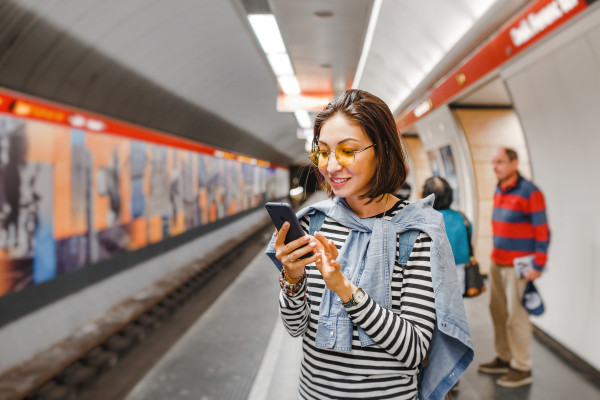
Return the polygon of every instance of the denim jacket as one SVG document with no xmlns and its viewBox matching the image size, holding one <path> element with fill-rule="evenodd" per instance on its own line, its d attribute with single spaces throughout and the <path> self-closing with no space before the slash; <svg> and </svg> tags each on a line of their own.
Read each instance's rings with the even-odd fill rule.
<svg viewBox="0 0 600 400">
<path fill-rule="evenodd" d="M 428 353 L 429 365 L 422 371 L 419 395 L 422 399 L 441 399 L 458 380 L 473 359 L 473 348 L 461 294 L 458 283 L 451 249 L 444 229 L 443 216 L 432 208 L 434 197 L 430 196 L 407 206 L 388 221 L 382 218 L 358 218 L 342 198 L 319 202 L 302 210 L 297 214 L 299 218 L 314 214 L 317 210 L 352 230 L 339 252 L 338 260 L 342 267 L 342 272 L 352 283 L 361 288 L 378 304 L 388 310 L 391 306 L 391 280 L 396 254 L 397 235 L 400 234 L 400 257 L 405 258 L 411 253 L 418 232 L 423 231 L 432 239 L 430 252 L 432 278 L 435 297 L 436 325 Z M 351 351 L 353 323 L 339 302 L 335 301 L 336 294 L 325 288 L 321 305 L 316 340 L 317 346 L 342 351 Z M 266 252 L 278 268 L 283 267 L 275 257 L 274 236 Z M 369 345 L 375 342 L 358 326 L 361 345 Z"/>
</svg>

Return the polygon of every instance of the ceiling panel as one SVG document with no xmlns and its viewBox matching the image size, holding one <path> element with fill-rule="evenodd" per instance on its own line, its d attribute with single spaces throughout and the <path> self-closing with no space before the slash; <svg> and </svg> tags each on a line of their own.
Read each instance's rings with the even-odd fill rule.
<svg viewBox="0 0 600 400">
<path fill-rule="evenodd" d="M 368 26 L 372 0 L 332 0 L 328 1 L 308 0 L 301 1 L 293 0 L 272 0 L 272 10 L 278 23 L 302 90 L 306 92 L 334 92 L 341 93 L 351 85 L 360 58 L 364 36 Z M 332 16 L 327 18 L 316 17 L 314 13 L 320 11 L 332 12 Z"/>
</svg>

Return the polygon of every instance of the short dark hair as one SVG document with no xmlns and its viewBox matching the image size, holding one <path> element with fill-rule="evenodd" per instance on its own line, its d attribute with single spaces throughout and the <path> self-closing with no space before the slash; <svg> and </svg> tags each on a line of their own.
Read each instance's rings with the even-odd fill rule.
<svg viewBox="0 0 600 400">
<path fill-rule="evenodd" d="M 313 146 L 318 146 L 321 129 L 325 122 L 335 115 L 340 114 L 359 126 L 375 145 L 373 148 L 375 152 L 377 168 L 369 189 L 361 198 L 368 198 L 369 202 L 388 193 L 393 193 L 405 182 L 407 174 L 404 151 L 393 115 L 385 102 L 376 96 L 366 91 L 353 89 L 346 92 L 328 104 L 316 117 L 314 127 Z M 326 182 L 316 166 L 315 171 L 322 187 L 330 197 L 334 196 L 332 188 Z"/>
<path fill-rule="evenodd" d="M 440 177 L 431 177 L 425 181 L 422 193 L 423 199 L 433 193 L 435 195 L 435 199 L 433 207 L 436 210 L 443 210 L 449 208 L 453 201 L 453 191 L 450 185 L 444 178 Z"/>
<path fill-rule="evenodd" d="M 518 156 L 517 152 L 513 149 L 508 147 L 505 147 L 504 149 L 507 156 L 508 156 L 510 162 L 511 161 L 518 160 Z"/>
</svg>

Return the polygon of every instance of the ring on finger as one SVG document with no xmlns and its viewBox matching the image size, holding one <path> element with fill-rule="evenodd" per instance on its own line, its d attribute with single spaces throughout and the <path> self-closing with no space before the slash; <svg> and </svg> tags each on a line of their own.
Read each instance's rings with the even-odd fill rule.
<svg viewBox="0 0 600 400">
<path fill-rule="evenodd" d="M 289 260 L 292 262 L 298 261 L 296 259 L 292 259 L 290 255 L 292 253 L 290 253 L 287 255 Z"/>
</svg>

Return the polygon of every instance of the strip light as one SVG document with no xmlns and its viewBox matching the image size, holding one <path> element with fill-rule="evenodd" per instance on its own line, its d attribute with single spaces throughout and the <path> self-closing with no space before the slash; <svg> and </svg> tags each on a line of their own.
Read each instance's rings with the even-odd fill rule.
<svg viewBox="0 0 600 400">
<path fill-rule="evenodd" d="M 287 95 L 299 95 L 301 91 L 297 78 L 295 76 L 293 68 L 274 15 L 270 14 L 249 14 L 247 18 L 263 50 L 276 77 L 282 92 Z M 312 124 L 309 114 L 305 110 L 304 112 L 296 111 L 295 115 L 299 126 L 303 128 L 310 128 Z"/>
<path fill-rule="evenodd" d="M 248 16 L 249 22 L 256 35 L 261 46 L 266 54 L 281 53 L 285 53 L 286 51 L 285 46 L 278 27 L 275 17 L 271 14 L 252 14 Z"/>
<path fill-rule="evenodd" d="M 293 67 L 287 53 L 278 53 L 274 54 L 267 54 L 267 57 L 272 69 L 276 76 L 294 75 Z"/>
<path fill-rule="evenodd" d="M 312 127 L 312 122 L 310 117 L 308 111 L 300 110 L 294 112 L 296 118 L 301 128 L 308 129 Z"/>
</svg>

